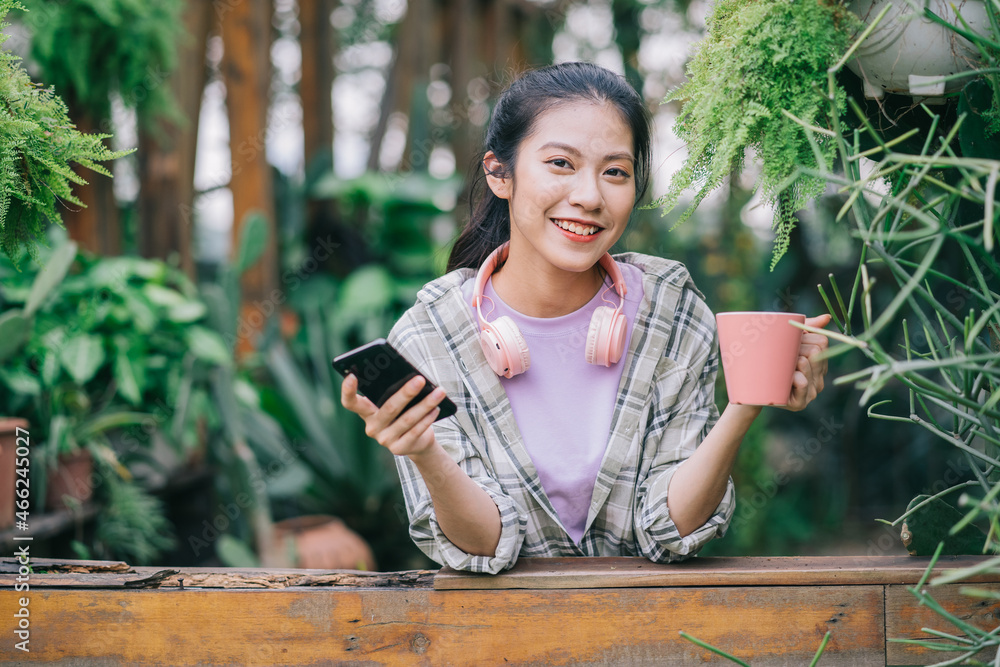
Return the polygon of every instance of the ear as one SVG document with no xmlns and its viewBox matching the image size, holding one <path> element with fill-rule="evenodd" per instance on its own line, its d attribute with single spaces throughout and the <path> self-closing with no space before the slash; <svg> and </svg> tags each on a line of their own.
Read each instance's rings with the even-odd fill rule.
<svg viewBox="0 0 1000 667">
<path fill-rule="evenodd" d="M 503 173 L 503 166 L 492 151 L 487 151 L 483 160 L 483 165 L 486 176 L 486 180 L 489 187 L 496 196 L 501 199 L 510 199 L 512 180 L 508 177 L 499 176 Z"/>
</svg>

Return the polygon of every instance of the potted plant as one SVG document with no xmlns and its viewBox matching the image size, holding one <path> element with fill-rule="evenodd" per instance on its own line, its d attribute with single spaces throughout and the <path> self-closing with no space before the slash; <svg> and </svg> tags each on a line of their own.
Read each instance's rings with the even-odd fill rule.
<svg viewBox="0 0 1000 667">
<path fill-rule="evenodd" d="M 849 111 L 849 94 L 860 93 L 861 81 L 843 70 L 878 34 L 878 42 L 868 50 L 884 53 L 889 42 L 894 50 L 886 57 L 897 71 L 908 71 L 899 59 L 907 54 L 899 50 L 906 40 L 890 39 L 877 32 L 892 6 L 887 4 L 877 14 L 871 3 L 845 3 L 835 0 L 792 2 L 785 0 L 719 0 L 708 22 L 708 33 L 689 64 L 687 81 L 667 96 L 666 101 L 682 103 L 674 131 L 687 143 L 688 155 L 682 168 L 673 176 L 668 191 L 653 204 L 668 212 L 678 205 L 684 192 L 694 189 L 694 199 L 676 223 L 685 221 L 702 200 L 751 159 L 760 169 L 756 187 L 763 201 L 774 209 L 774 246 L 772 270 L 787 248 L 789 236 L 796 223 L 795 214 L 824 192 L 826 181 L 815 174 L 832 169 L 837 150 L 834 121 L 849 135 L 867 122 Z M 992 43 L 967 31 L 953 12 L 939 15 L 930 7 L 921 10 L 927 19 L 971 40 L 968 48 L 983 58 Z M 901 123 L 895 117 L 880 125 L 882 143 L 930 129 L 930 121 L 922 114 L 911 114 Z M 857 67 L 871 77 L 880 76 L 870 58 Z M 987 98 L 987 116 L 1000 108 L 1000 97 Z M 884 103 L 870 107 L 873 118 L 894 105 Z M 878 144 L 867 132 L 859 133 L 868 149 Z M 895 105 L 902 113 L 912 111 L 913 99 Z M 890 24 L 898 26 L 903 19 L 894 15 Z M 864 21 L 850 9 L 864 10 Z M 812 131 L 815 140 L 810 143 L 806 131 Z"/>
<path fill-rule="evenodd" d="M 12 418 L 0 418 L 0 530 L 5 530 L 15 524 L 17 469 L 25 466 L 17 466 L 17 445 L 30 446 L 30 442 L 27 438 L 28 430 L 28 422 L 22 419 Z"/>
<path fill-rule="evenodd" d="M 941 103 L 946 93 L 957 93 L 967 81 L 961 74 L 977 67 L 981 56 L 975 44 L 964 38 L 962 34 L 986 35 L 990 27 L 986 4 L 981 0 L 972 0 L 956 5 L 946 0 L 930 0 L 917 3 L 912 0 L 896 2 L 886 9 L 879 0 L 851 0 L 849 8 L 868 24 L 885 8 L 884 15 L 868 38 L 859 45 L 854 57 L 846 65 L 862 78 L 865 97 L 882 98 L 888 92 Z"/>
</svg>

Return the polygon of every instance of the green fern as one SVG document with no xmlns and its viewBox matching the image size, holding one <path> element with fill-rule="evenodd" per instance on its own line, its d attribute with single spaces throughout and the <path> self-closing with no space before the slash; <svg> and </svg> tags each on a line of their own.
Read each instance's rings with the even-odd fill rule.
<svg viewBox="0 0 1000 667">
<path fill-rule="evenodd" d="M 166 518 L 162 501 L 141 488 L 138 482 L 122 479 L 113 469 L 104 466 L 104 485 L 101 492 L 105 502 L 104 510 L 98 514 L 96 522 L 96 538 L 97 550 L 102 557 L 124 559 L 133 564 L 147 564 L 152 562 L 162 553 L 176 547 L 176 539 Z"/>
<path fill-rule="evenodd" d="M 819 165 L 800 124 L 784 114 L 783 110 L 810 124 L 828 128 L 830 107 L 823 97 L 827 84 L 827 71 L 845 51 L 861 22 L 839 2 L 832 0 L 719 0 L 709 20 L 707 37 L 688 66 L 688 81 L 668 95 L 665 102 L 682 101 L 682 108 L 674 130 L 688 145 L 689 157 L 671 181 L 668 192 L 655 203 L 667 213 L 676 206 L 683 192 L 696 187 L 694 200 L 676 224 L 684 222 L 707 195 L 734 173 L 742 170 L 747 149 L 755 150 L 763 171 L 757 186 L 764 200 L 776 208 L 773 226 L 776 233 L 772 269 L 787 249 L 789 234 L 795 223 L 794 213 L 823 191 L 823 179 L 794 175 L 799 164 L 815 169 L 831 166 L 835 148 L 832 142 L 820 142 L 823 165 Z M 839 114 L 846 108 L 842 90 L 834 106 Z"/>
<path fill-rule="evenodd" d="M 69 167 L 72 162 L 103 175 L 110 176 L 110 172 L 99 163 L 124 156 L 132 151 L 110 151 L 103 142 L 109 135 L 79 133 L 69 119 L 66 105 L 54 91 L 35 84 L 21 67 L 18 58 L 2 48 L 8 37 L 0 32 L 0 246 L 19 270 L 22 246 L 34 260 L 38 260 L 37 243 L 44 243 L 44 230 L 49 223 L 63 224 L 57 206 L 60 201 L 83 207 L 82 202 L 73 194 L 72 184 L 84 185 L 86 181 Z M 10 25 L 3 20 L 12 8 L 24 9 L 14 0 L 0 0 L 0 30 Z"/>
</svg>

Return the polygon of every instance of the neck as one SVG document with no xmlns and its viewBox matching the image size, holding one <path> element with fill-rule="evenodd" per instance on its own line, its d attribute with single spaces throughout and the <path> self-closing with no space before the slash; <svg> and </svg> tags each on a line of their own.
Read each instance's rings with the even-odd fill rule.
<svg viewBox="0 0 1000 667">
<path fill-rule="evenodd" d="M 499 297 L 513 309 L 527 316 L 545 318 L 557 317 L 574 312 L 588 303 L 602 286 L 604 281 L 603 273 L 597 265 L 587 271 L 578 273 L 549 268 L 546 272 L 535 267 L 521 266 L 509 259 L 492 277 L 492 286 Z"/>
</svg>

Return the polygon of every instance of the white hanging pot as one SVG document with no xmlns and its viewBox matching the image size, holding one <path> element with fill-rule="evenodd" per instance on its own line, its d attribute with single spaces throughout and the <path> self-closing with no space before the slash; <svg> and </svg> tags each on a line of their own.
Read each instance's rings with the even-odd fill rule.
<svg viewBox="0 0 1000 667">
<path fill-rule="evenodd" d="M 873 20 L 888 3 L 892 6 L 869 37 L 859 47 L 848 67 L 862 78 L 867 98 L 880 98 L 887 92 L 932 99 L 959 90 L 968 79 L 943 80 L 945 76 L 969 70 L 978 64 L 979 53 L 971 43 L 946 27 L 928 19 L 922 12 L 926 6 L 944 20 L 963 28 L 962 22 L 958 20 L 955 9 L 973 31 L 983 34 L 989 33 L 989 21 L 983 0 L 899 0 L 889 3 L 884 0 L 851 0 L 847 6 L 867 23 Z"/>
</svg>

